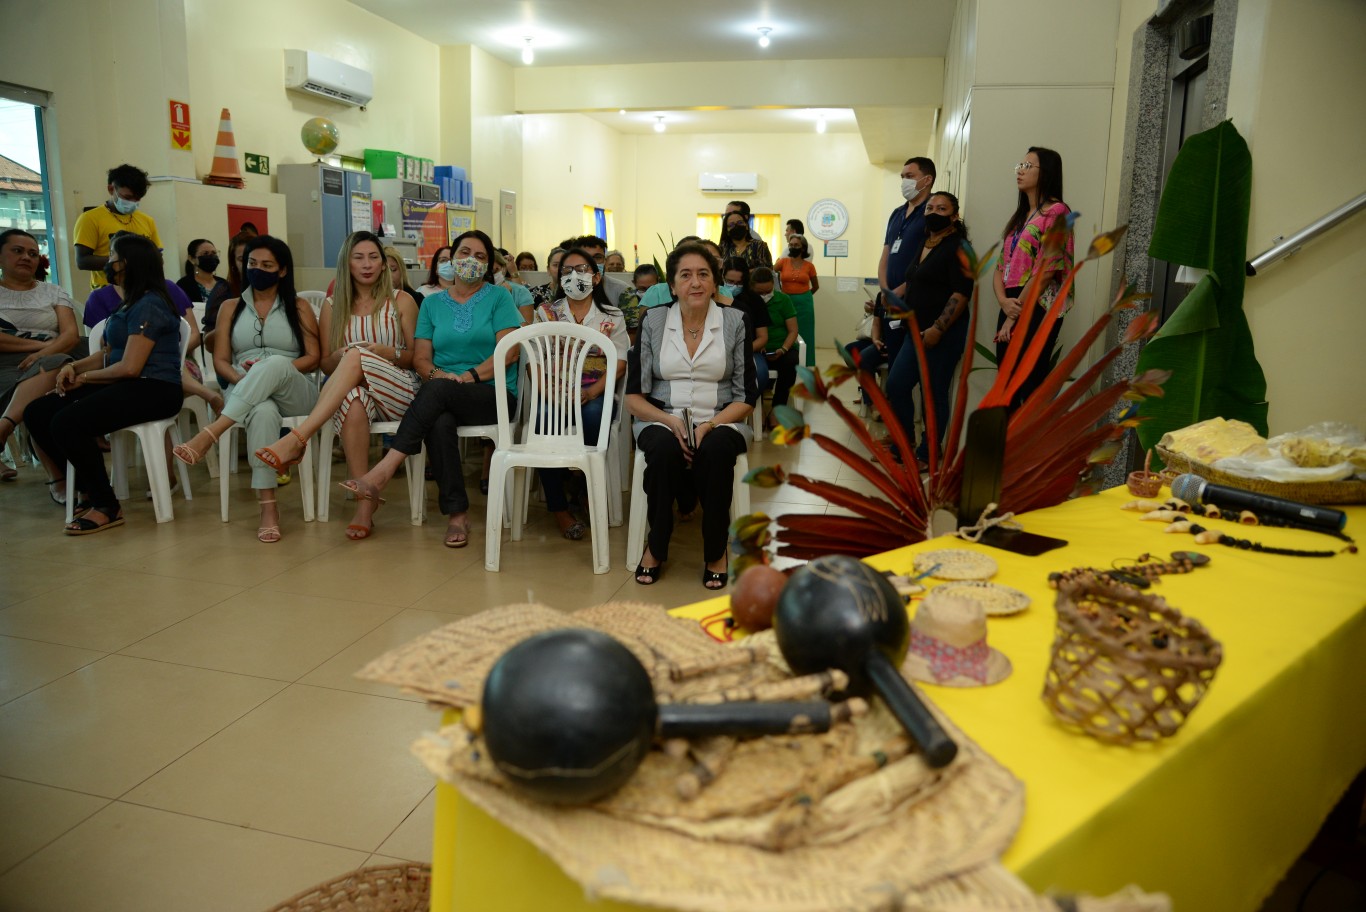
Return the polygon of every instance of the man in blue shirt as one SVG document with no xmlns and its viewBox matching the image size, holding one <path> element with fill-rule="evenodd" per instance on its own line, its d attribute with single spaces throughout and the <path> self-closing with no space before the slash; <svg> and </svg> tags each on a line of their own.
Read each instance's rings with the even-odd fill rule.
<svg viewBox="0 0 1366 912">
<path fill-rule="evenodd" d="M 934 163 L 927 157 L 914 157 L 906 160 L 901 173 L 901 187 L 906 203 L 893 211 L 890 217 L 878 270 L 879 285 L 884 293 L 888 292 L 900 299 L 904 296 L 906 272 L 921 248 L 925 234 L 924 221 L 925 203 L 930 195 L 936 175 Z"/>
</svg>

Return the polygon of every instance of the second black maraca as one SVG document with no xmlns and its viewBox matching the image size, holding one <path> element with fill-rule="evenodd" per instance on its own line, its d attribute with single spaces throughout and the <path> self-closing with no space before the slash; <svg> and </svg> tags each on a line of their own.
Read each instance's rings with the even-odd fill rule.
<svg viewBox="0 0 1366 912">
<path fill-rule="evenodd" d="M 780 596 L 773 622 L 778 644 L 786 662 L 795 674 L 812 674 L 836 667 L 850 675 L 850 693 L 862 694 L 875 690 L 918 746 L 928 765 L 935 768 L 946 766 L 956 756 L 957 746 L 898 670 L 909 648 L 909 620 L 902 600 L 886 577 L 861 561 L 843 555 L 828 555 L 811 561 L 793 574 Z"/>
</svg>

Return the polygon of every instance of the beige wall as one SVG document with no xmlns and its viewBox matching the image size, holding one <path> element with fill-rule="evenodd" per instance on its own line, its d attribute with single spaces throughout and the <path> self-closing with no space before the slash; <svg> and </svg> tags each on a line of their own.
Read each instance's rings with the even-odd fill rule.
<svg viewBox="0 0 1366 912">
<path fill-rule="evenodd" d="M 1362 116 L 1360 87 L 1366 84 L 1366 60 L 1361 41 L 1366 32 L 1366 6 L 1357 0 L 1317 0 L 1310 16 L 1300 0 L 1240 0 L 1227 114 L 1249 143 L 1254 161 L 1249 257 L 1267 249 L 1277 235 L 1289 235 L 1366 189 L 1362 149 L 1366 147 L 1366 117 Z M 1340 420 L 1366 428 L 1366 369 L 1363 365 L 1362 339 L 1366 337 L 1366 313 L 1361 294 L 1366 285 L 1366 216 L 1360 215 L 1246 284 L 1245 308 L 1268 383 L 1271 433 L 1293 431 L 1317 421 Z"/>
<path fill-rule="evenodd" d="M 515 252 L 526 233 L 526 219 L 518 213 L 518 238 L 501 237 L 498 229 L 500 190 L 509 190 L 518 194 L 519 209 L 524 203 L 522 115 L 517 113 L 513 81 L 513 68 L 477 48 L 472 48 L 470 56 L 470 105 L 471 151 L 469 178 L 474 183 L 475 195 L 493 200 L 494 226 L 479 225 L 504 247 Z"/>
</svg>

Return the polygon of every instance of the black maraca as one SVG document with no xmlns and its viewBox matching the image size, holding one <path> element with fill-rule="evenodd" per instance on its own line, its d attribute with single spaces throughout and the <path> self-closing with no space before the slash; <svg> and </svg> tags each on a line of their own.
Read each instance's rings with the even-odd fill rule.
<svg viewBox="0 0 1366 912">
<path fill-rule="evenodd" d="M 909 621 L 902 600 L 887 578 L 861 561 L 843 555 L 828 555 L 811 561 L 793 574 L 779 598 L 773 621 L 779 647 L 792 672 L 801 675 L 837 668 L 850 675 L 850 693 L 863 694 L 875 690 L 918 746 L 928 765 L 935 768 L 946 766 L 957 754 L 957 746 L 898 671 L 909 647 Z"/>
<path fill-rule="evenodd" d="M 584 804 L 606 796 L 626 782 L 646 755 L 656 737 L 687 737 L 722 734 L 744 736 L 827 731 L 833 719 L 849 718 L 846 708 L 823 701 L 754 703 L 738 702 L 709 705 L 656 703 L 651 678 L 636 657 L 621 643 L 602 632 L 575 628 L 536 635 L 514 646 L 494 664 L 485 682 L 482 704 L 482 734 L 492 760 L 509 781 L 529 796 L 556 804 Z"/>
</svg>

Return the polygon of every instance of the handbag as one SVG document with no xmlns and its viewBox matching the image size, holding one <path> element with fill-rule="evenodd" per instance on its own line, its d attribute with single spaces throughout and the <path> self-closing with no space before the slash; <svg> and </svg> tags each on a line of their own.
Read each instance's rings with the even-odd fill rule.
<svg viewBox="0 0 1366 912">
<path fill-rule="evenodd" d="M 856 330 L 856 339 L 861 340 L 871 340 L 872 336 L 872 330 L 875 318 L 872 313 L 866 313 L 860 321 Z"/>
</svg>

